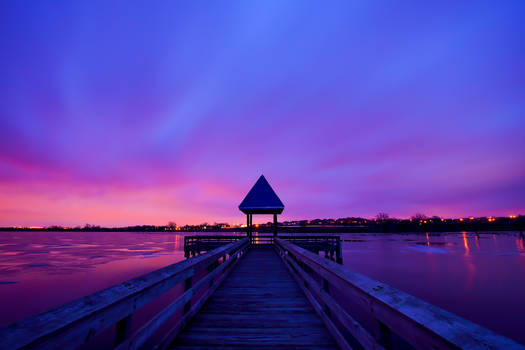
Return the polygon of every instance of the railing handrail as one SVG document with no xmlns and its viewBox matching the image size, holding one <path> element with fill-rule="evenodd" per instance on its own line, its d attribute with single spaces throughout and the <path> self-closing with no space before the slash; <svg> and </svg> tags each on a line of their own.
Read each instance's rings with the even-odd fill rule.
<svg viewBox="0 0 525 350">
<path fill-rule="evenodd" d="M 278 238 L 290 240 L 332 240 L 336 241 L 340 240 L 340 236 L 327 235 L 323 236 L 319 235 L 314 236 L 302 235 L 280 235 L 276 238 Z"/>
<path fill-rule="evenodd" d="M 363 306 L 363 310 L 369 310 L 373 317 L 383 325 L 417 348 L 453 349 L 525 349 L 525 347 L 505 337 L 406 293 L 344 267 L 287 241 L 277 238 L 275 244 L 285 256 L 292 255 L 295 259 L 287 262 L 295 268 L 301 269 L 300 263 L 306 265 L 317 275 L 323 279 L 323 285 L 320 289 L 314 292 L 326 299 L 331 297 L 327 291 L 334 288 L 353 301 Z M 368 345 L 364 348 L 377 348 L 372 341 Z M 350 323 L 355 321 L 350 317 Z M 304 277 L 308 279 L 305 272 Z M 341 308 L 337 303 L 336 307 Z M 363 337 L 368 341 L 367 336 Z"/>
<path fill-rule="evenodd" d="M 191 240 L 210 239 L 220 239 L 218 240 L 225 239 L 240 239 L 248 237 L 245 235 L 193 235 L 191 236 L 184 236 L 185 241 L 186 240 Z"/>
<path fill-rule="evenodd" d="M 220 247 L 209 252 L 162 268 L 68 303 L 48 311 L 20 320 L 0 329 L 0 349 L 16 349 L 27 346 L 35 346 L 55 349 L 64 347 L 69 348 L 80 345 L 107 327 L 120 321 L 179 283 L 189 279 L 198 271 L 202 270 L 226 255 L 236 254 L 248 246 L 248 239 L 246 238 Z"/>
<path fill-rule="evenodd" d="M 285 234 L 279 233 L 277 237 L 277 238 L 292 239 L 325 239 L 336 240 L 340 239 L 340 235 L 319 235 L 315 234 L 309 235 L 302 234 L 300 235 L 287 233 Z M 274 237 L 274 233 L 272 232 L 253 232 L 252 234 L 253 236 L 266 237 Z M 198 237 L 200 236 L 195 236 Z"/>
</svg>

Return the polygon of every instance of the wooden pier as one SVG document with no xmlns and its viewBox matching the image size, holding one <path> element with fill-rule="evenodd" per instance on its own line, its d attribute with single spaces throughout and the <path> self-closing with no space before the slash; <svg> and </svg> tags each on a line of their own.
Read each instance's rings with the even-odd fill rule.
<svg viewBox="0 0 525 350">
<path fill-rule="evenodd" d="M 279 238 L 289 241 L 316 254 L 324 254 L 325 257 L 342 264 L 342 242 L 339 236 L 333 235 L 280 235 Z M 245 235 L 192 235 L 184 237 L 184 250 L 186 258 L 195 256 L 222 246 L 227 243 L 235 242 L 246 237 Z M 277 236 L 273 234 L 258 233 L 256 232 L 249 235 L 251 245 L 272 245 Z"/>
<path fill-rule="evenodd" d="M 123 349 L 158 349 L 253 348 L 342 348 L 386 349 L 391 348 L 442 349 L 525 349 L 522 345 L 396 289 L 357 273 L 282 238 L 275 238 L 271 244 L 261 245 L 251 244 L 249 238 L 245 237 L 223 245 L 215 249 L 37 315 L 25 319 L 0 329 L 0 349 L 74 349 L 81 346 L 85 349 L 98 337 L 112 330 L 113 338 L 106 348 Z M 179 292 L 156 314 L 138 326 L 132 327 L 135 313 L 178 288 Z"/>
<path fill-rule="evenodd" d="M 231 349 L 239 346 L 253 348 L 306 348 L 333 349 L 336 344 L 300 288 L 290 275 L 282 261 L 272 247 L 263 245 L 252 248 L 227 279 L 210 298 L 206 304 L 187 327 L 176 339 L 174 347 L 191 348 L 200 347 L 205 348 L 218 347 Z"/>
</svg>

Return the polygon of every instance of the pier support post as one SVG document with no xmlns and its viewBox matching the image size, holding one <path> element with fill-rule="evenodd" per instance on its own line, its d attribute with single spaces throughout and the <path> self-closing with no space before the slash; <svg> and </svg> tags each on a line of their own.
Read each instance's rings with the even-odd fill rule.
<svg viewBox="0 0 525 350">
<path fill-rule="evenodd" d="M 342 264 L 343 263 L 342 250 L 342 243 L 339 237 L 337 240 L 337 245 L 336 250 L 337 248 L 336 255 L 336 261 L 338 264 Z"/>
</svg>

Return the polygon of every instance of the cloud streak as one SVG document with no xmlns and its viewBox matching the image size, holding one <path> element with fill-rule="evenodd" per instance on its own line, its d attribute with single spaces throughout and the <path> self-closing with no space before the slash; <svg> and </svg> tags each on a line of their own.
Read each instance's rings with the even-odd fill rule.
<svg viewBox="0 0 525 350">
<path fill-rule="evenodd" d="M 525 212 L 523 190 L 525 183 L 524 130 L 525 92 L 523 4 L 424 4 L 416 6 L 333 3 L 329 5 L 298 2 L 210 3 L 133 5 L 92 1 L 88 3 L 57 2 L 52 5 L 38 2 L 2 4 L 1 41 L 3 56 L 0 85 L 0 225 L 100 224 L 107 225 L 186 223 L 209 221 L 243 222 L 237 206 L 259 175 L 263 172 L 286 204 L 284 218 L 371 216 L 382 210 L 403 218 L 419 211 L 434 215 L 507 215 Z"/>
</svg>

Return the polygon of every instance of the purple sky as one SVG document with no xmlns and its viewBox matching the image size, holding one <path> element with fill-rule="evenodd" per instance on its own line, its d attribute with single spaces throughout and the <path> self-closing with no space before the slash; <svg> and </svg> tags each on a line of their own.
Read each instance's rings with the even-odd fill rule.
<svg viewBox="0 0 525 350">
<path fill-rule="evenodd" d="M 520 1 L 424 2 L 402 3 L 286 1 L 199 2 L 13 1 L 0 4 L 0 225 L 98 224 L 102 225 L 165 224 L 171 219 L 179 224 L 221 221 L 236 223 L 245 221 L 237 206 L 262 172 L 286 205 L 282 219 L 371 216 L 381 211 L 403 218 L 415 213 L 448 216 L 525 214 L 525 3 Z M 262 216 L 255 222 L 266 221 L 271 218 Z"/>
</svg>

